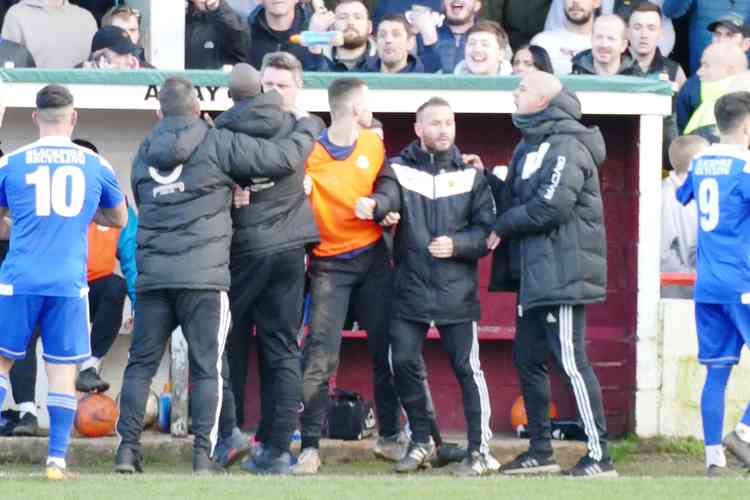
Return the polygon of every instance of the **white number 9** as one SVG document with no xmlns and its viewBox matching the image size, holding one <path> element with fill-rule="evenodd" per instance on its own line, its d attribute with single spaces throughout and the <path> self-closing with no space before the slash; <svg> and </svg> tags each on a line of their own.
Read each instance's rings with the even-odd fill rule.
<svg viewBox="0 0 750 500">
<path fill-rule="evenodd" d="M 700 224 L 703 231 L 709 232 L 714 230 L 717 226 L 719 222 L 719 186 L 716 178 L 706 178 L 701 181 L 699 187 L 698 206 L 700 214 Z"/>
</svg>

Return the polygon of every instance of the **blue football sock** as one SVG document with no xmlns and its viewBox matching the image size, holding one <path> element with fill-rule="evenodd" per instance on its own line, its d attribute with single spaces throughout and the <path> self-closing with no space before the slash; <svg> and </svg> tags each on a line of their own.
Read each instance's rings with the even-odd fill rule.
<svg viewBox="0 0 750 500">
<path fill-rule="evenodd" d="M 0 410 L 3 406 L 3 404 L 7 394 L 8 390 L 8 380 L 6 376 L 2 375 L 0 375 Z"/>
<path fill-rule="evenodd" d="M 703 388 L 701 400 L 701 411 L 704 435 L 704 442 L 706 446 L 721 445 L 725 407 L 725 395 L 727 384 L 732 368 L 731 366 L 723 366 L 713 367 L 709 366 L 707 369 L 706 380 Z"/>
<path fill-rule="evenodd" d="M 77 401 L 74 396 L 60 393 L 48 393 L 47 406 L 50 420 L 49 441 L 49 457 L 64 459 L 69 445 L 71 433 L 75 417 L 77 405 Z"/>
<path fill-rule="evenodd" d="M 750 426 L 750 405 L 749 403 L 740 421 L 743 424 Z"/>
</svg>

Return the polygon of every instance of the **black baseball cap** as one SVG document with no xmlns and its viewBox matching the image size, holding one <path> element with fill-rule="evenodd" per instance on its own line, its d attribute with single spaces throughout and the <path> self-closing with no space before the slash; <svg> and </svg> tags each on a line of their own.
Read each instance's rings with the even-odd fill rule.
<svg viewBox="0 0 750 500">
<path fill-rule="evenodd" d="M 92 41 L 91 52 L 93 53 L 106 48 L 112 50 L 117 53 L 122 55 L 129 54 L 135 54 L 139 48 L 131 42 L 130 37 L 126 31 L 116 26 L 108 26 L 98 30 L 95 34 Z"/>
<path fill-rule="evenodd" d="M 750 37 L 750 29 L 745 22 L 744 17 L 737 13 L 733 12 L 726 13 L 728 14 L 723 15 L 708 25 L 708 29 L 710 32 L 714 32 L 718 26 L 724 26 L 735 33 L 741 33 L 746 37 Z"/>
</svg>

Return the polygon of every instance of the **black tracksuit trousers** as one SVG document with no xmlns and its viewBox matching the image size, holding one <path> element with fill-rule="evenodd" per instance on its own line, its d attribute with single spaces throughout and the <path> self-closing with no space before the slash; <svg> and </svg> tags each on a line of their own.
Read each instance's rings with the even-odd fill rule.
<svg viewBox="0 0 750 500">
<path fill-rule="evenodd" d="M 194 450 L 202 449 L 211 455 L 215 446 L 218 432 L 218 420 L 222 397 L 222 371 L 225 343 L 231 320 L 227 292 L 215 290 L 163 289 L 137 293 L 134 328 L 127 366 L 125 370 L 120 402 L 120 415 L 117 425 L 117 431 L 121 439 L 120 446 L 138 450 L 146 404 L 152 381 L 166 348 L 167 342 L 176 326 L 180 326 L 188 345 L 189 368 L 191 387 L 190 400 L 190 414 L 192 418 L 192 429 L 195 436 Z"/>
<path fill-rule="evenodd" d="M 596 460 L 608 457 L 606 426 L 600 385 L 587 356 L 585 341 L 586 318 L 584 305 L 558 305 L 540 307 L 524 310 L 517 320 L 517 330 L 513 348 L 513 358 L 519 377 L 528 420 L 528 430 L 530 437 L 530 452 L 550 457 L 553 452 L 551 442 L 551 425 L 549 416 L 550 396 L 550 387 L 547 362 L 551 356 L 572 387 L 580 417 L 587 435 L 589 455 Z"/>
<path fill-rule="evenodd" d="M 232 257 L 230 264 L 232 283 L 230 290 L 230 301 L 234 322 L 230 336 L 234 346 L 242 346 L 244 335 L 246 341 L 251 334 L 251 327 L 255 326 L 259 352 L 259 363 L 261 394 L 261 423 L 258 436 L 263 442 L 279 451 L 288 451 L 292 434 L 297 428 L 299 404 L 301 399 L 301 374 L 298 335 L 302 320 L 305 272 L 304 265 L 305 249 L 301 248 L 260 256 Z M 232 406 L 223 408 L 220 425 L 222 435 L 227 435 L 236 425 L 235 399 L 228 380 L 224 383 L 225 403 Z M 243 372 L 246 376 L 246 350 L 240 348 L 240 354 L 245 356 Z M 237 359 L 232 367 L 243 364 Z"/>
</svg>

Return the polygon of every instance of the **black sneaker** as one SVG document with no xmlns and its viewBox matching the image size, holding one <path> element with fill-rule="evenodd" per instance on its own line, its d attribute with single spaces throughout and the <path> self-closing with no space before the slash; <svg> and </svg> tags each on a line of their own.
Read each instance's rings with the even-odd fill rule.
<svg viewBox="0 0 750 500">
<path fill-rule="evenodd" d="M 94 367 L 93 367 L 80 371 L 78 374 L 75 381 L 75 387 L 77 391 L 85 393 L 101 393 L 105 392 L 109 389 L 110 385 L 109 383 L 101 379 L 98 373 Z"/>
<path fill-rule="evenodd" d="M 724 438 L 722 443 L 745 467 L 750 468 L 750 443 L 744 442 L 734 430 Z"/>
<path fill-rule="evenodd" d="M 503 474 L 513 475 L 516 474 L 530 475 L 541 474 L 550 474 L 559 473 L 561 469 L 552 456 L 544 456 L 527 451 L 519 455 L 510 462 L 502 465 L 499 470 Z"/>
<path fill-rule="evenodd" d="M 608 457 L 598 461 L 592 458 L 587 454 L 579 460 L 579 462 L 572 468 L 566 471 L 566 475 L 582 478 L 593 478 L 618 477 L 618 474 L 614 467 L 612 460 Z"/>
<path fill-rule="evenodd" d="M 219 464 L 210 458 L 206 450 L 198 449 L 193 451 L 193 474 L 200 475 L 223 475 L 228 472 Z"/>
<path fill-rule="evenodd" d="M 398 473 L 403 473 L 414 472 L 421 469 L 430 467 L 430 460 L 435 450 L 435 443 L 431 441 L 423 443 L 410 442 L 406 455 L 394 465 L 394 471 Z"/>
<path fill-rule="evenodd" d="M 39 426 L 37 417 L 31 413 L 26 412 L 19 420 L 12 431 L 12 435 L 18 437 L 33 437 L 39 435 Z"/>
<path fill-rule="evenodd" d="M 242 460 L 245 456 L 249 454 L 251 450 L 250 440 L 241 430 L 235 427 L 231 435 L 225 438 L 219 438 L 214 451 L 214 460 L 223 467 L 227 468 Z"/>
<path fill-rule="evenodd" d="M 125 474 L 143 473 L 143 460 L 140 452 L 126 447 L 119 447 L 116 454 L 114 473 Z"/>
</svg>

